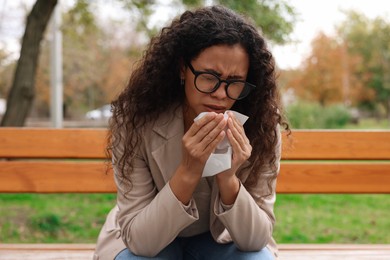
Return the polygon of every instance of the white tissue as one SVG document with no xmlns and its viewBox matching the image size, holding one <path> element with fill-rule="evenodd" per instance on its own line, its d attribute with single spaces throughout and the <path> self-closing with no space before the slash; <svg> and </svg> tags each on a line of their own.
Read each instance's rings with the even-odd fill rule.
<svg viewBox="0 0 390 260">
<path fill-rule="evenodd" d="M 214 152 L 210 156 L 207 161 L 205 167 L 203 171 L 202 177 L 206 177 L 213 176 L 221 172 L 231 168 L 232 149 L 229 141 L 226 134 L 224 139 L 218 144 Z M 242 124 L 244 124 L 248 118 L 248 117 L 235 111 L 228 110 L 224 113 L 224 117 L 228 119 L 228 112 L 232 112 L 235 116 L 240 122 Z M 196 121 L 203 117 L 203 116 L 209 112 L 202 112 L 193 120 Z M 225 131 L 228 130 L 226 126 Z"/>
</svg>

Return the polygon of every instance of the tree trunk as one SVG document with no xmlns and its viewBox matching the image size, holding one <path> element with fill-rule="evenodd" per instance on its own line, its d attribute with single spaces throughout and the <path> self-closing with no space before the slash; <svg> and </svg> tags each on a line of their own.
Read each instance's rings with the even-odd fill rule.
<svg viewBox="0 0 390 260">
<path fill-rule="evenodd" d="M 35 78 L 40 48 L 40 43 L 43 37 L 44 32 L 50 19 L 52 13 L 57 3 L 57 0 L 37 0 L 27 18 L 26 27 L 22 42 L 20 57 L 17 64 L 12 85 L 7 100 L 7 109 L 0 126 L 23 126 L 26 119 L 31 108 L 35 92 Z"/>
</svg>

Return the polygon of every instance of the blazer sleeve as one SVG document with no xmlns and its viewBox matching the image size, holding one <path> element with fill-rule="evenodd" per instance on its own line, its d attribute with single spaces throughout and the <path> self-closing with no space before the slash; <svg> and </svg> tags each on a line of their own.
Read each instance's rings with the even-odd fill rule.
<svg viewBox="0 0 390 260">
<path fill-rule="evenodd" d="M 281 137 L 279 133 L 276 151 L 277 158 L 272 168 L 271 165 L 263 166 L 261 170 L 261 178 L 258 182 L 257 186 L 248 190 L 241 184 L 237 198 L 232 207 L 226 210 L 222 206 L 222 202 L 219 195 L 218 187 L 216 187 L 215 198 L 212 208 L 214 216 L 215 216 L 211 225 L 211 231 L 215 240 L 220 243 L 226 243 L 233 240 L 237 247 L 244 251 L 258 251 L 265 247 L 271 240 L 275 218 L 273 209 L 276 198 L 276 180 L 275 175 L 277 175 L 280 169 Z M 266 180 L 273 177 L 274 179 L 269 187 Z"/>
<path fill-rule="evenodd" d="M 133 253 L 137 255 L 152 257 L 156 255 L 174 239 L 180 231 L 197 220 L 199 218 L 194 199 L 190 203 L 190 209 L 184 208 L 182 203 L 175 197 L 168 183 L 158 192 L 146 161 L 142 155 L 142 150 L 134 161 L 134 167 L 130 174 L 131 184 L 121 180 L 119 173 L 120 169 L 114 162 L 114 175 L 118 190 L 117 195 L 117 202 L 119 209 L 118 218 L 118 222 L 121 229 L 121 236 L 124 243 L 129 249 Z M 116 153 L 121 152 L 119 147 L 113 153 L 113 159 Z"/>
</svg>

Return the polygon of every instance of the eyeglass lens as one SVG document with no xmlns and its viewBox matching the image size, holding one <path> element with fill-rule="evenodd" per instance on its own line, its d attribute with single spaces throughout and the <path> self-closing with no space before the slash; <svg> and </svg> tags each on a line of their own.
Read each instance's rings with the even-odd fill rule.
<svg viewBox="0 0 390 260">
<path fill-rule="evenodd" d="M 217 90 L 217 89 L 222 83 L 222 81 L 215 75 L 208 73 L 202 73 L 197 75 L 195 79 L 195 85 L 198 90 L 205 93 L 211 93 Z M 234 81 L 229 83 L 226 89 L 228 97 L 235 99 L 241 98 L 242 94 L 248 95 L 247 91 L 243 90 L 247 87 L 246 86 L 245 82 L 238 81 L 236 82 Z"/>
</svg>

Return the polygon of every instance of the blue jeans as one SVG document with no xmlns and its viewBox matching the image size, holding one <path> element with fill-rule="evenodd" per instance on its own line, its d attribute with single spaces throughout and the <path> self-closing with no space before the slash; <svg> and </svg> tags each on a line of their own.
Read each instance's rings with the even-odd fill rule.
<svg viewBox="0 0 390 260">
<path fill-rule="evenodd" d="M 210 233 L 209 232 L 192 237 L 184 238 L 179 237 L 166 247 L 156 256 L 152 258 L 133 255 L 128 249 L 123 250 L 116 256 L 115 260 L 137 260 L 148 259 L 171 260 L 202 260 L 200 259 L 209 260 L 250 260 L 273 260 L 274 258 L 268 248 L 265 248 L 260 251 L 250 252 L 246 252 L 238 250 L 234 243 L 224 244 L 219 244 L 214 241 Z"/>
</svg>

